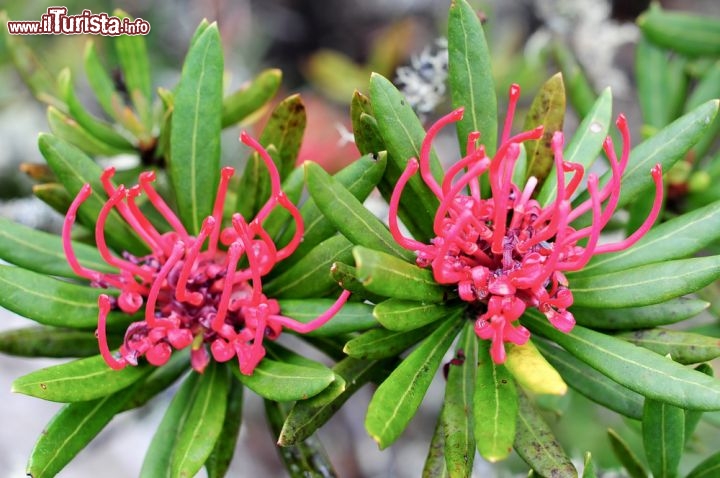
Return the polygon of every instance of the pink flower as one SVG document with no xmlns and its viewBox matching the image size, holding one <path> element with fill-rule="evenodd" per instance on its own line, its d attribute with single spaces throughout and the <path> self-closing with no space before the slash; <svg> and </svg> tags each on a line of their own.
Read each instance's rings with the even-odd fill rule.
<svg viewBox="0 0 720 478">
<path fill-rule="evenodd" d="M 90 184 L 85 184 L 72 203 L 66 215 L 62 234 L 65 254 L 70 265 L 77 274 L 90 280 L 94 287 L 119 289 L 118 299 L 105 294 L 99 296 L 98 342 L 101 354 L 110 367 L 118 369 L 137 364 L 141 356 L 156 367 L 166 363 L 174 350 L 191 346 L 191 366 L 202 373 L 212 356 L 217 362 L 225 362 L 237 357 L 241 373 L 250 375 L 265 355 L 263 339 L 275 340 L 285 327 L 303 334 L 316 329 L 332 318 L 348 299 L 350 292 L 344 291 L 332 307 L 319 317 L 307 324 L 282 316 L 278 302 L 262 294 L 262 278 L 278 263 L 293 253 L 300 242 L 304 231 L 302 216 L 281 189 L 279 173 L 267 152 L 258 142 L 243 132 L 239 139 L 259 153 L 270 173 L 272 194 L 253 220 L 248 222 L 239 214 L 233 214 L 230 226 L 222 228 L 222 213 L 229 182 L 235 171 L 230 167 L 223 168 L 212 214 L 205 219 L 198 236 L 190 236 L 177 217 L 153 187 L 155 172 L 143 172 L 139 178 L 139 184 L 129 188 L 112 186 L 113 167 L 106 169 L 101 178 L 108 198 L 96 219 L 95 238 L 98 249 L 105 261 L 119 271 L 113 275 L 88 269 L 80 265 L 73 251 L 70 236 L 78 208 L 92 193 Z M 112 254 L 106 245 L 104 229 L 107 217 L 115 209 L 146 243 L 151 252 L 141 258 L 124 252 L 120 258 Z M 111 354 L 106 337 L 106 318 L 111 309 L 118 309 L 131 315 L 144 307 L 144 320 L 132 323 L 128 328 L 118 356 Z M 278 206 L 287 210 L 295 222 L 296 232 L 289 244 L 279 250 L 261 223 Z M 143 194 L 172 228 L 172 232 L 160 233 L 139 208 L 136 199 Z M 247 266 L 239 267 L 243 258 Z"/>
<path fill-rule="evenodd" d="M 593 255 L 617 251 L 630 247 L 648 231 L 656 219 L 661 206 L 663 189 L 661 166 L 657 165 L 650 171 L 656 186 L 655 200 L 651 212 L 641 227 L 626 239 L 617 243 L 598 245 L 600 233 L 616 209 L 620 193 L 620 180 L 629 160 L 630 136 L 625 117 L 620 114 L 616 123 L 623 139 L 622 157 L 617 160 L 610 137 L 604 141 L 604 149 L 609 161 L 612 174 L 608 183 L 601 187 L 596 174 L 589 174 L 587 179 L 588 199 L 573 209 L 570 201 L 585 174 L 582 165 L 563 161 L 563 133 L 555 132 L 551 142 L 557 174 L 557 190 L 553 201 L 544 207 L 532 198 L 538 180 L 531 176 L 523 187 L 512 182 L 514 167 L 520 153 L 520 142 L 542 138 L 543 126 L 509 137 L 520 88 L 514 84 L 510 89 L 509 109 L 499 147 L 494 157 L 488 157 L 483 146 L 477 146 L 478 132 L 471 133 L 468 138 L 466 155 L 449 169 L 439 184 L 430 171 L 430 145 L 441 128 L 462 118 L 464 108 L 459 108 L 439 120 L 430 127 L 422 144 L 419 163 L 415 158 L 410 159 L 391 196 L 389 227 L 396 241 L 405 248 L 416 252 L 418 266 L 431 268 L 437 283 L 457 286 L 460 299 L 479 307 L 474 330 L 479 338 L 492 340 L 491 357 L 497 364 L 505 362 L 505 342 L 523 345 L 531 335 L 523 326 L 514 324 L 529 306 L 541 311 L 558 331 L 569 332 L 576 322 L 568 309 L 574 301 L 564 272 L 582 269 Z M 405 236 L 399 231 L 397 215 L 401 194 L 407 182 L 419 170 L 423 180 L 440 201 L 434 220 L 434 238 L 427 245 Z M 588 211 L 592 211 L 592 225 L 576 231 L 569 224 Z M 479 177 L 488 174 L 491 197 L 482 199 Z M 572 174 L 566 183 L 566 173 Z M 585 238 L 585 245 L 578 244 Z"/>
</svg>

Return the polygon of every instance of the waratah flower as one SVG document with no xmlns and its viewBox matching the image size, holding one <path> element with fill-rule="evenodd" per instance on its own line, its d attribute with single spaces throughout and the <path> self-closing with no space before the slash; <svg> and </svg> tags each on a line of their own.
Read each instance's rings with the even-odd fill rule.
<svg viewBox="0 0 720 478">
<path fill-rule="evenodd" d="M 622 155 L 618 161 L 610 136 L 604 141 L 604 150 L 610 163 L 611 179 L 601 188 L 597 175 L 590 173 L 587 178 L 588 199 L 572 209 L 571 200 L 584 176 L 584 166 L 563 160 L 563 133 L 555 131 L 551 143 L 557 175 L 557 190 L 553 201 L 544 206 L 532 197 L 539 180 L 531 176 L 524 186 L 514 184 L 512 178 L 522 142 L 539 139 L 543 134 L 543 126 L 510 137 L 510 131 L 520 90 L 516 84 L 510 88 L 509 108 L 499 147 L 491 158 L 482 146 L 477 146 L 479 132 L 468 136 L 466 156 L 449 168 L 441 182 L 437 182 L 430 170 L 431 143 L 441 128 L 462 118 L 464 108 L 459 108 L 439 120 L 430 127 L 422 144 L 419 161 L 410 159 L 391 196 L 389 226 L 396 241 L 403 247 L 416 253 L 418 266 L 431 268 L 437 283 L 457 286 L 459 298 L 476 306 L 478 313 L 474 329 L 478 337 L 492 340 L 490 354 L 495 363 L 503 363 L 506 355 L 504 343 L 525 344 L 531 335 L 526 328 L 516 323 L 528 307 L 538 308 L 559 331 L 569 332 L 576 322 L 568 309 L 574 301 L 564 272 L 582 269 L 593 255 L 622 250 L 631 246 L 649 230 L 659 213 L 663 192 L 661 166 L 656 165 L 651 172 L 656 188 L 654 203 L 649 215 L 639 229 L 621 242 L 599 245 L 600 234 L 618 205 L 622 175 L 628 164 L 630 148 L 630 136 L 625 117 L 620 114 L 616 123 L 623 140 Z M 428 245 L 404 236 L 399 229 L 397 215 L 401 195 L 407 181 L 419 170 L 424 183 L 441 200 L 434 219 L 434 237 Z M 570 224 L 587 211 L 592 213 L 592 224 L 577 231 Z M 491 197 L 482 198 L 479 178 L 487 173 Z M 566 183 L 566 173 L 571 175 Z"/>
<path fill-rule="evenodd" d="M 325 313 L 309 323 L 301 323 L 282 315 L 277 301 L 265 296 L 262 291 L 262 278 L 279 262 L 291 255 L 300 243 L 304 229 L 302 218 L 297 208 L 281 190 L 279 173 L 268 153 L 258 142 L 243 132 L 240 137 L 242 142 L 256 150 L 269 170 L 271 182 L 271 196 L 250 222 L 236 212 L 227 227 L 223 228 L 222 214 L 229 181 L 235 170 L 230 167 L 223 167 L 211 217 L 206 217 L 197 236 L 191 236 L 178 218 L 154 188 L 155 172 L 145 172 L 139 175 L 139 184 L 129 188 L 111 184 L 114 168 L 105 169 L 101 179 L 108 198 L 98 215 L 95 231 L 95 242 L 104 260 L 119 272 L 112 274 L 91 270 L 80 265 L 73 251 L 70 236 L 78 208 L 92 192 L 89 184 L 84 185 L 72 203 L 65 218 L 62 236 L 66 257 L 75 274 L 90 280 L 93 286 L 120 290 L 117 298 L 104 294 L 99 295 L 98 341 L 101 354 L 111 368 L 121 369 L 128 365 L 137 365 L 141 356 L 156 367 L 166 363 L 174 350 L 191 347 L 191 366 L 202 373 L 212 356 L 217 362 L 226 362 L 237 356 L 241 373 L 250 375 L 265 355 L 263 339 L 275 340 L 285 327 L 303 334 L 316 329 L 332 318 L 347 300 L 349 292 L 345 291 Z M 125 251 L 120 258 L 107 249 L 104 230 L 107 218 L 112 210 L 117 211 L 147 245 L 151 253 L 140 258 Z M 106 318 L 112 308 L 133 315 L 144 307 L 144 319 L 129 325 L 117 356 L 111 353 L 106 336 Z M 296 224 L 295 234 L 287 245 L 278 249 L 261 223 L 278 206 L 287 210 Z M 143 194 L 173 229 L 161 234 L 140 209 L 136 199 Z"/>
</svg>

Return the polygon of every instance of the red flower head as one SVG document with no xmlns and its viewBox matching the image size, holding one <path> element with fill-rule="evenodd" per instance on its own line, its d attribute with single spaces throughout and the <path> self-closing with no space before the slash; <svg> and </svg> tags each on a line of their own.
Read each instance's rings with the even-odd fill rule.
<svg viewBox="0 0 720 478">
<path fill-rule="evenodd" d="M 615 211 L 619 199 L 621 178 L 629 160 L 630 136 L 625 117 L 620 114 L 616 123 L 623 139 L 622 157 L 617 160 L 611 139 L 606 137 L 604 147 L 612 173 L 611 179 L 601 188 L 596 174 L 589 174 L 587 179 L 588 199 L 573 209 L 570 200 L 585 174 L 582 165 L 563 161 L 563 133 L 555 132 L 551 142 L 557 174 L 557 189 L 554 201 L 544 207 L 532 197 L 538 180 L 531 176 L 523 188 L 512 181 L 514 166 L 520 154 L 520 142 L 542 138 L 543 126 L 509 137 L 520 89 L 516 84 L 510 87 L 509 108 L 500 144 L 495 155 L 488 158 L 483 146 L 477 147 L 479 132 L 470 133 L 467 143 L 467 154 L 448 170 L 440 185 L 433 176 L 429 166 L 431 143 L 441 128 L 462 118 L 464 108 L 459 108 L 440 119 L 430 127 L 422 144 L 419 163 L 415 158 L 410 159 L 391 196 L 389 225 L 395 240 L 405 248 L 416 252 L 418 266 L 432 268 L 435 279 L 440 284 L 456 285 L 461 300 L 484 306 L 475 323 L 477 337 L 492 340 L 491 355 L 496 364 L 505 361 L 505 342 L 523 345 L 531 335 L 525 327 L 514 324 L 529 306 L 539 309 L 558 330 L 569 333 L 576 321 L 568 309 L 574 301 L 564 272 L 582 269 L 593 255 L 623 250 L 636 242 L 650 229 L 660 210 L 663 189 L 661 167 L 657 164 L 651 172 L 656 188 L 655 199 L 651 212 L 641 227 L 625 240 L 611 244 L 598 245 L 600 233 Z M 403 236 L 398 227 L 397 213 L 402 192 L 408 180 L 419 170 L 424 182 L 441 201 L 434 219 L 434 237 L 428 245 Z M 569 225 L 587 211 L 592 211 L 592 224 L 578 231 Z M 491 197 L 481 198 L 479 177 L 488 174 Z M 567 183 L 565 173 L 572 173 Z M 581 239 L 586 239 L 585 245 L 578 244 Z"/>
<path fill-rule="evenodd" d="M 198 236 L 191 236 L 152 185 L 156 173 L 146 171 L 139 176 L 139 184 L 129 188 L 112 186 L 113 167 L 103 171 L 102 180 L 108 199 L 98 215 L 95 231 L 96 244 L 105 261 L 119 270 L 114 275 L 88 269 L 79 264 L 71 246 L 70 235 L 78 209 L 92 192 L 89 184 L 85 184 L 72 203 L 65 218 L 62 237 L 67 260 L 77 275 L 90 279 L 95 287 L 119 289 L 118 299 L 105 294 L 99 296 L 98 340 L 101 354 L 110 367 L 118 369 L 137 364 L 140 357 L 157 366 L 167 363 L 173 350 L 191 346 L 191 362 L 193 369 L 202 373 L 212 356 L 219 363 L 237 357 L 242 374 L 251 374 L 265 355 L 263 339 L 277 339 L 284 327 L 302 333 L 316 329 L 332 318 L 347 300 L 349 292 L 345 291 L 327 312 L 307 324 L 282 316 L 277 301 L 262 294 L 262 277 L 297 248 L 304 231 L 303 220 L 297 208 L 281 190 L 279 173 L 268 153 L 258 142 L 243 132 L 240 140 L 258 152 L 269 170 L 271 181 L 271 195 L 254 219 L 248 222 L 239 214 L 234 214 L 228 227 L 222 228 L 222 213 L 229 181 L 235 170 L 230 167 L 223 167 L 212 215 L 205 218 Z M 151 252 L 141 258 L 125 252 L 121 257 L 113 256 L 105 243 L 104 228 L 108 215 L 114 208 L 147 244 Z M 144 320 L 129 325 L 117 358 L 110 352 L 105 331 L 107 314 L 115 308 L 131 315 L 144 306 Z M 287 210 L 295 221 L 296 231 L 288 245 L 279 250 L 261 224 L 277 205 Z M 138 207 L 136 200 L 143 193 L 172 228 L 172 232 L 160 233 Z M 244 257 L 247 267 L 238 267 Z"/>
</svg>

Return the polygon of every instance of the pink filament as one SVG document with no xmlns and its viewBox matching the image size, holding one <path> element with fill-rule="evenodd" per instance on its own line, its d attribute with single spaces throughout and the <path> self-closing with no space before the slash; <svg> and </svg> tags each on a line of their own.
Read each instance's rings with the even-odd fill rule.
<svg viewBox="0 0 720 478">
<path fill-rule="evenodd" d="M 400 199 L 404 189 L 411 176 L 415 174 L 420 166 L 415 158 L 411 158 L 408 162 L 405 169 L 398 180 L 392 193 L 389 208 L 389 213 L 388 220 L 390 232 L 397 243 L 406 249 L 411 250 L 417 250 L 426 246 L 422 243 L 410 238 L 405 237 L 400 231 L 398 221 L 398 214 Z"/>
<path fill-rule="evenodd" d="M 420 157 L 419 161 L 420 165 L 420 173 L 425 183 L 438 198 L 443 198 L 443 192 L 433 176 L 430 166 L 430 161 L 432 142 L 441 129 L 445 126 L 454 122 L 461 120 L 464 112 L 464 108 L 460 107 L 436 121 L 428 130 L 426 135 L 421 145 Z"/>
<path fill-rule="evenodd" d="M 100 294 L 98 298 L 98 305 L 99 309 L 97 335 L 99 347 L 101 355 L 107 364 L 114 370 L 120 370 L 126 367 L 128 363 L 123 359 L 117 360 L 110 351 L 107 339 L 106 330 L 106 320 L 111 308 L 110 297 L 104 294 Z"/>
<path fill-rule="evenodd" d="M 155 171 L 147 171 L 140 174 L 139 181 L 142 188 L 148 196 L 149 200 L 170 225 L 180 236 L 181 240 L 188 242 L 189 240 L 189 236 L 185 228 L 175 214 L 160 195 L 156 191 L 151 184 L 156 178 Z"/>
<path fill-rule="evenodd" d="M 159 325 L 158 320 L 155 316 L 155 307 L 160 291 L 163 286 L 168 275 L 175 265 L 181 258 L 185 251 L 185 244 L 181 241 L 177 241 L 173 247 L 171 255 L 163 265 L 157 274 L 153 282 L 147 298 L 147 302 L 145 312 L 145 320 L 149 327 L 154 328 Z"/>
<path fill-rule="evenodd" d="M 303 323 L 290 318 L 278 315 L 273 315 L 269 318 L 274 322 L 279 324 L 286 328 L 293 330 L 299 333 L 305 334 L 313 331 L 322 326 L 335 316 L 347 301 L 351 294 L 351 292 L 344 289 L 343 291 L 333 305 L 321 315 L 309 322 Z"/>
</svg>

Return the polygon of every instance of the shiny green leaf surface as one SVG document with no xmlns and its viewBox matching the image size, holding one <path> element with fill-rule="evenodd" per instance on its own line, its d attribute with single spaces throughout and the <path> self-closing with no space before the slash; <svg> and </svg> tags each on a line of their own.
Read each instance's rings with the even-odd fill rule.
<svg viewBox="0 0 720 478">
<path fill-rule="evenodd" d="M 306 399 L 315 395 L 323 390 L 335 380 L 335 376 L 331 369 L 326 368 L 310 367 L 281 362 L 265 358 L 260 363 L 251 376 L 240 374 L 239 368 L 235 366 L 231 368 L 236 377 L 246 386 L 262 397 L 280 402 Z"/>
<path fill-rule="evenodd" d="M 373 316 L 373 309 L 371 305 L 363 303 L 351 302 L 344 305 L 340 311 L 327 323 L 307 335 L 314 336 L 333 336 L 358 331 L 363 331 L 375 327 L 378 323 Z M 326 311 L 334 304 L 335 299 L 329 299 L 291 300 L 279 299 L 281 314 L 303 323 L 310 322 Z"/>
<path fill-rule="evenodd" d="M 673 360 L 682 364 L 691 364 L 709 361 L 720 356 L 720 341 L 716 338 L 694 333 L 661 328 L 654 328 L 621 333 L 616 336 L 635 344 L 648 349 L 664 356 L 669 355 Z"/>
<path fill-rule="evenodd" d="M 401 331 L 413 330 L 448 316 L 453 315 L 463 306 L 459 304 L 455 305 L 427 303 L 391 298 L 376 305 L 373 311 L 373 314 L 379 323 L 388 330 Z"/>
<path fill-rule="evenodd" d="M 281 82 L 282 76 L 281 70 L 277 69 L 268 69 L 261 72 L 255 77 L 243 85 L 236 91 L 223 99 L 222 110 L 222 127 L 224 128 L 244 120 L 249 116 L 257 111 L 269 102 L 276 94 Z"/>
<path fill-rule="evenodd" d="M 638 307 L 605 309 L 573 307 L 572 312 L 578 324 L 592 328 L 610 330 L 633 330 L 671 324 L 693 317 L 709 307 L 709 303 L 696 299 L 684 297 L 680 297 L 653 305 Z"/>
<path fill-rule="evenodd" d="M 369 405 L 365 423 L 366 430 L 381 448 L 386 448 L 397 440 L 415 414 L 439 366 L 443 356 L 457 334 L 462 323 L 458 318 L 454 320 L 448 320 L 436 328 L 434 332 L 400 364 L 380 386 L 374 394 Z"/>
<path fill-rule="evenodd" d="M 179 84 L 175 92 L 175 102 L 171 127 L 171 157 L 169 165 L 169 175 L 176 194 L 179 216 L 190 234 L 197 234 L 205 217 L 211 215 L 220 172 L 220 143 L 222 100 L 223 54 L 217 25 L 213 24 L 206 29 L 192 46 L 185 60 Z"/>
</svg>

